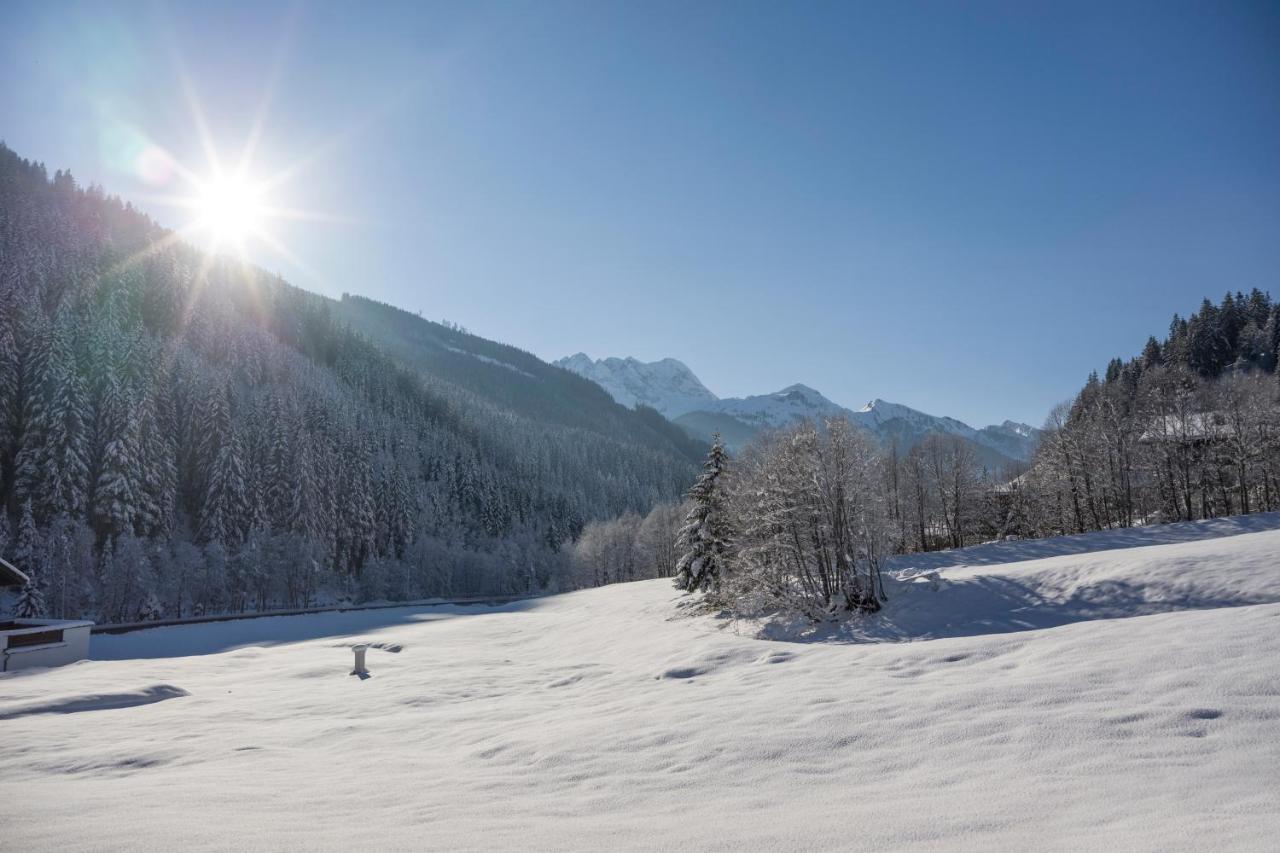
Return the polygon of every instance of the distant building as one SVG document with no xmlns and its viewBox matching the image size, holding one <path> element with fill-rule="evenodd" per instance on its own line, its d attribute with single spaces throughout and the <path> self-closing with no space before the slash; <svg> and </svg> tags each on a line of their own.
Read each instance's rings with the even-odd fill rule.
<svg viewBox="0 0 1280 853">
<path fill-rule="evenodd" d="M 85 621 L 14 618 L 0 620 L 0 673 L 28 668 L 59 666 L 86 658 L 88 654 L 92 622 Z M 28 582 L 28 576 L 0 557 L 0 587 L 22 586 Z"/>
<path fill-rule="evenodd" d="M 1232 432 L 1225 415 L 1219 412 L 1193 413 L 1185 416 L 1167 415 L 1155 418 L 1138 439 L 1144 443 L 1170 443 L 1192 445 L 1213 444 L 1229 438 Z"/>
</svg>

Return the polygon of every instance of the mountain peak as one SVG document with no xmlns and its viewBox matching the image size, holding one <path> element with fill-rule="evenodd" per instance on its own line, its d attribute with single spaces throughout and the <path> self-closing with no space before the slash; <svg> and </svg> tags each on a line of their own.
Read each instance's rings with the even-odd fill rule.
<svg viewBox="0 0 1280 853">
<path fill-rule="evenodd" d="M 1025 437 L 1031 437 L 1040 431 L 1024 422 L 1016 422 L 1009 420 L 1005 420 L 999 425 L 999 429 Z"/>
<path fill-rule="evenodd" d="M 714 402 L 718 399 L 683 362 L 670 357 L 647 363 L 632 357 L 612 357 L 594 360 L 581 352 L 553 363 L 600 385 L 620 404 L 629 407 L 641 404 L 655 409 L 668 418 L 672 418 Z"/>
<path fill-rule="evenodd" d="M 721 399 L 709 392 L 683 362 L 669 357 L 648 364 L 631 357 L 593 360 L 581 352 L 555 363 L 598 383 L 622 405 L 646 404 L 677 422 L 699 438 L 706 438 L 714 429 L 737 436 L 734 443 L 743 444 L 761 430 L 784 428 L 802 419 L 820 423 L 826 418 L 843 417 L 885 444 L 892 443 L 903 452 L 932 434 L 950 435 L 971 443 L 993 460 L 1029 460 L 1040 433 L 1025 424 L 1010 421 L 978 430 L 953 418 L 937 416 L 879 398 L 872 399 L 855 412 L 838 405 L 813 388 L 797 382 L 770 394 Z"/>
<path fill-rule="evenodd" d="M 796 383 L 782 389 L 774 394 L 773 396 L 781 398 L 817 398 L 823 400 L 827 400 L 821 393 L 810 387 L 800 383 Z"/>
</svg>

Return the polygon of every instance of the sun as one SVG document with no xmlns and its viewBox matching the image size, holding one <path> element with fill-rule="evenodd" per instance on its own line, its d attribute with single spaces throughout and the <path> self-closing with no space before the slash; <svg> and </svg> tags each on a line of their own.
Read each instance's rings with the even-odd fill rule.
<svg viewBox="0 0 1280 853">
<path fill-rule="evenodd" d="M 343 141 L 343 135 L 301 155 L 277 171 L 262 171 L 257 155 L 275 82 L 268 83 L 241 151 L 233 157 L 217 146 L 196 93 L 184 70 L 179 74 L 190 111 L 193 128 L 206 162 L 203 169 L 180 158 L 136 128 L 131 128 L 132 154 L 125 161 L 138 177 L 158 190 L 148 201 L 184 210 L 186 221 L 155 247 L 177 240 L 187 240 L 207 253 L 207 267 L 216 257 L 229 255 L 249 266 L 264 248 L 310 279 L 322 277 L 291 250 L 283 237 L 293 223 L 360 224 L 358 219 L 290 205 L 281 195 L 287 185 L 322 159 L 332 148 Z"/>
<path fill-rule="evenodd" d="M 246 179 L 233 176 L 223 176 L 200 182 L 192 199 L 192 206 L 198 218 L 192 228 L 206 233 L 217 245 L 232 244 L 242 247 L 247 239 L 262 235 L 269 211 L 262 187 Z"/>
</svg>

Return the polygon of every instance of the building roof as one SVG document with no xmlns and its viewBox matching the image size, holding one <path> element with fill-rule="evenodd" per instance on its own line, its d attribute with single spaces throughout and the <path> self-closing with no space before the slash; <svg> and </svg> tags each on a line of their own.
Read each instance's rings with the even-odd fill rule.
<svg viewBox="0 0 1280 853">
<path fill-rule="evenodd" d="M 9 586 L 20 586 L 26 584 L 28 580 L 27 576 L 22 572 L 2 558 L 0 558 L 0 587 Z"/>
<path fill-rule="evenodd" d="M 1139 440 L 1144 442 L 1165 441 L 1179 442 L 1204 441 L 1229 437 L 1231 430 L 1223 414 L 1215 411 L 1194 413 L 1182 416 L 1174 415 L 1157 416 L 1150 424 Z"/>
</svg>

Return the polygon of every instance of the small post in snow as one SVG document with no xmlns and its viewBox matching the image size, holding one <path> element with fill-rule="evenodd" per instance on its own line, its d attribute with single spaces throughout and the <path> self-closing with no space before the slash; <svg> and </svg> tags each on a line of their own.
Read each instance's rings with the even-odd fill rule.
<svg viewBox="0 0 1280 853">
<path fill-rule="evenodd" d="M 358 676 L 362 679 L 368 678 L 369 674 L 365 662 L 365 658 L 368 647 L 368 644 L 358 644 L 353 646 L 354 658 L 354 668 L 350 674 Z"/>
</svg>

